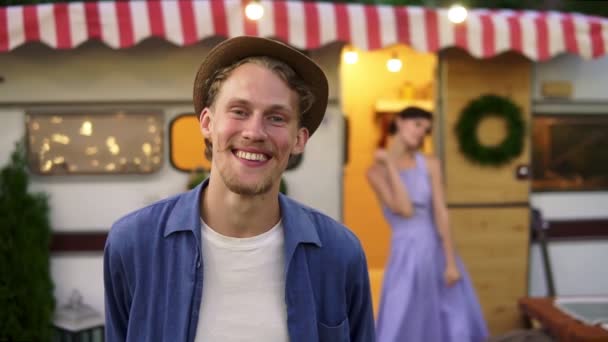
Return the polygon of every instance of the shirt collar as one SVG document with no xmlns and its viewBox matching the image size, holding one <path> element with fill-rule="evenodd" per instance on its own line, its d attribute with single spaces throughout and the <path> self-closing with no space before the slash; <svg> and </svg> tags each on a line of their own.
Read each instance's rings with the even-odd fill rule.
<svg viewBox="0 0 608 342">
<path fill-rule="evenodd" d="M 304 207 L 290 198 L 280 193 L 279 196 L 279 202 L 281 209 L 282 220 L 284 229 L 285 239 L 285 246 L 288 250 L 300 243 L 313 243 L 320 247 L 322 246 L 315 224 L 313 221 L 309 211 Z"/>
<path fill-rule="evenodd" d="M 287 251 L 292 250 L 300 243 L 313 243 L 320 247 L 322 245 L 320 240 L 309 210 L 283 194 L 279 194 L 279 201 L 285 238 L 285 246 Z M 206 180 L 191 190 L 183 194 L 179 195 L 167 221 L 164 233 L 164 238 L 175 232 L 182 231 L 192 231 L 197 237 L 200 235 L 201 223 L 200 203 L 203 189 L 207 187 L 209 183 L 209 177 Z"/>
<path fill-rule="evenodd" d="M 200 235 L 201 224 L 200 220 L 201 216 L 200 209 L 200 202 L 203 189 L 208 185 L 208 178 L 196 187 L 185 193 L 178 195 L 175 203 L 171 211 L 164 230 L 164 238 L 175 232 L 184 231 L 192 231 L 196 236 Z"/>
</svg>

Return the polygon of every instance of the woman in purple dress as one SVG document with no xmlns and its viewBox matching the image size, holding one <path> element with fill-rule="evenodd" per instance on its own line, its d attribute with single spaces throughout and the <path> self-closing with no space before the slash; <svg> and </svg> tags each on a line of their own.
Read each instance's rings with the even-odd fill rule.
<svg viewBox="0 0 608 342">
<path fill-rule="evenodd" d="M 409 107 L 397 115 L 391 126 L 392 142 L 390 150 L 380 149 L 375 153 L 375 161 L 368 171 L 368 180 L 382 205 L 384 215 L 392 230 L 390 255 L 385 271 L 377 324 L 377 342 L 472 342 L 483 341 L 489 336 L 474 289 L 463 265 L 454 249 L 448 222 L 448 212 L 446 208 L 439 159 L 422 155 L 419 151 L 425 136 L 431 131 L 432 113 L 419 108 Z"/>
</svg>

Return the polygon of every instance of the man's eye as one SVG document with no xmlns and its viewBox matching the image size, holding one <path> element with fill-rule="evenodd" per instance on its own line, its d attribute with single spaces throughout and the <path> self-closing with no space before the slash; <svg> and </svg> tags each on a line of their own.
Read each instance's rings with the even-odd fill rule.
<svg viewBox="0 0 608 342">
<path fill-rule="evenodd" d="M 270 121 L 274 123 L 280 123 L 285 121 L 285 118 L 283 116 L 277 115 L 273 115 L 269 117 Z"/>
<path fill-rule="evenodd" d="M 236 115 L 239 116 L 245 116 L 246 114 L 246 112 L 244 110 L 240 109 L 232 109 L 231 112 Z"/>
</svg>

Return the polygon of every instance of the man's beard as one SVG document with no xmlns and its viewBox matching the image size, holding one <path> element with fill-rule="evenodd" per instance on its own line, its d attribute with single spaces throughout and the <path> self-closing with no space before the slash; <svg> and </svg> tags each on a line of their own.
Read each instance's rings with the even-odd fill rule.
<svg viewBox="0 0 608 342">
<path fill-rule="evenodd" d="M 262 195 L 270 192 L 274 184 L 272 174 L 267 174 L 261 181 L 254 184 L 244 184 L 235 173 L 234 174 L 228 164 L 232 161 L 226 160 L 227 163 L 218 169 L 221 178 L 226 186 L 230 191 L 239 195 L 252 197 L 253 196 Z M 226 147 L 221 149 L 221 151 L 214 151 L 214 153 L 223 153 L 232 155 L 231 146 L 229 145 Z"/>
<path fill-rule="evenodd" d="M 251 185 L 247 184 L 243 184 L 239 181 L 237 177 L 225 175 L 224 173 L 220 173 L 224 183 L 230 191 L 243 196 L 253 196 L 265 194 L 271 190 L 273 185 L 272 178 L 270 177 L 263 179 L 263 181 L 256 184 Z"/>
</svg>

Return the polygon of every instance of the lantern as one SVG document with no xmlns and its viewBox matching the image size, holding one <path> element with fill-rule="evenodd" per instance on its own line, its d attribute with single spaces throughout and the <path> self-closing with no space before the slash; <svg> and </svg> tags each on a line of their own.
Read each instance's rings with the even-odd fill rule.
<svg viewBox="0 0 608 342">
<path fill-rule="evenodd" d="M 104 341 L 104 329 L 105 319 L 101 314 L 88 305 L 83 303 L 81 294 L 75 289 L 71 295 L 68 303 L 57 309 L 54 315 L 53 324 L 56 330 L 55 337 L 56 342 L 65 340 L 73 342 L 88 341 Z"/>
</svg>

